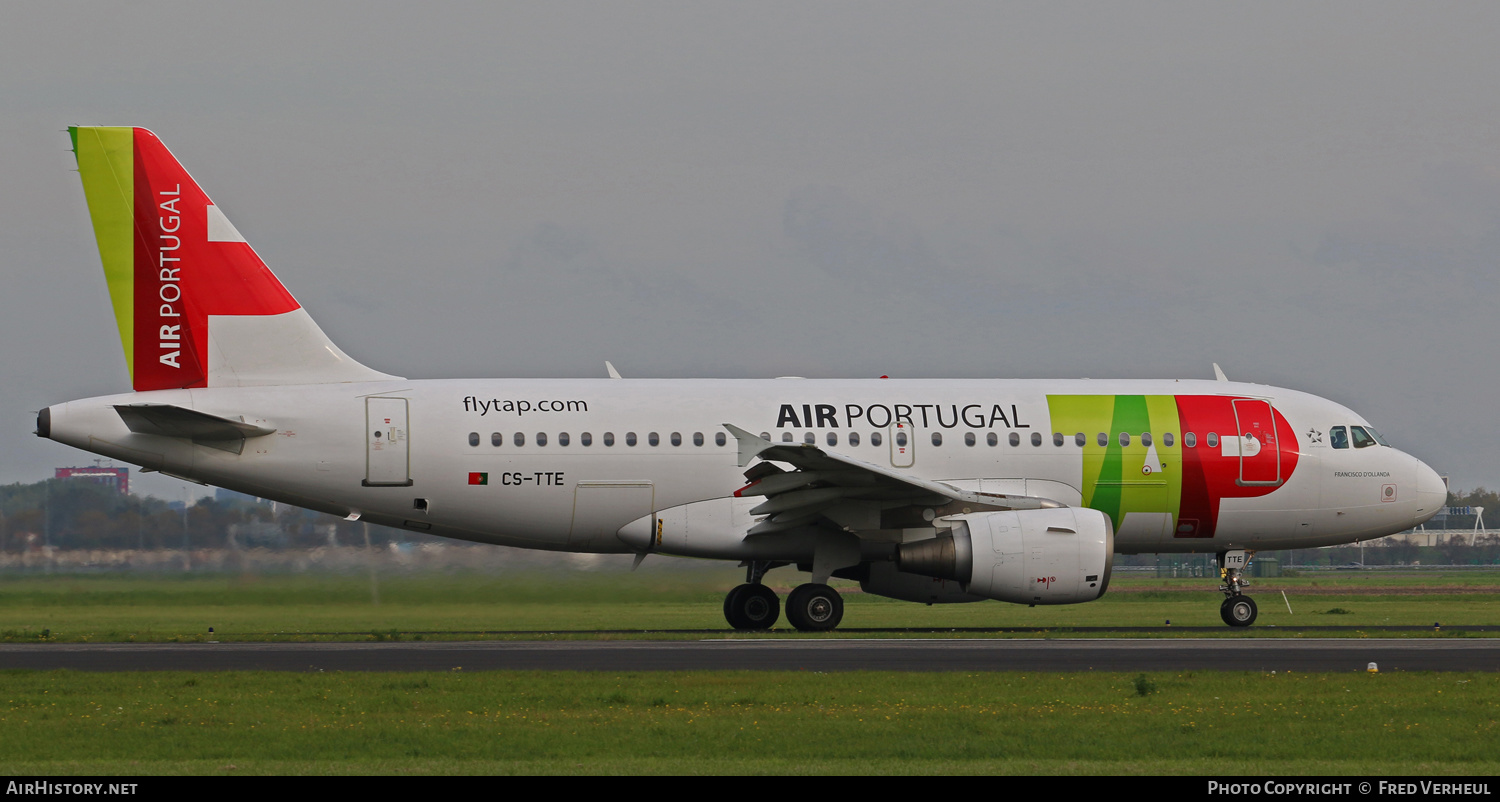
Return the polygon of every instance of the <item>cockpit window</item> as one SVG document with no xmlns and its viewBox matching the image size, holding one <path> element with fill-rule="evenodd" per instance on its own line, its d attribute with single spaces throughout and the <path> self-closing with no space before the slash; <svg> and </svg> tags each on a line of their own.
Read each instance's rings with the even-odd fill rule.
<svg viewBox="0 0 1500 802">
<path fill-rule="evenodd" d="M 1329 436 L 1330 445 L 1336 449 L 1347 449 L 1349 446 L 1348 434 L 1344 426 L 1335 426 L 1330 429 Z"/>
<path fill-rule="evenodd" d="M 1360 426 L 1351 426 L 1350 430 L 1353 442 L 1354 448 L 1363 448 L 1378 445 L 1377 441 Z"/>
<path fill-rule="evenodd" d="M 1381 446 L 1390 447 L 1389 444 L 1377 430 L 1369 426 L 1365 426 L 1364 428 L 1366 432 L 1376 440 Z"/>
</svg>

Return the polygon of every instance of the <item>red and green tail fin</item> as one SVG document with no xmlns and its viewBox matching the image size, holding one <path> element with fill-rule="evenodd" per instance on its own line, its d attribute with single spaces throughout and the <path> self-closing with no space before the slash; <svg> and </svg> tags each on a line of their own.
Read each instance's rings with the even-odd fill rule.
<svg viewBox="0 0 1500 802">
<path fill-rule="evenodd" d="M 70 132 L 128 365 L 136 391 L 192 387 L 360 381 L 389 378 L 354 361 L 332 344 L 213 202 L 151 131 L 136 127 L 70 127 Z"/>
</svg>

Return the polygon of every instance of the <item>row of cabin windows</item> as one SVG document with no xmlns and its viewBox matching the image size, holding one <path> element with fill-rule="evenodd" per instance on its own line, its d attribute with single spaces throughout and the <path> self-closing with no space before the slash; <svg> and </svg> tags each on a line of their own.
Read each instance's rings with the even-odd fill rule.
<svg viewBox="0 0 1500 802">
<path fill-rule="evenodd" d="M 902 430 L 894 434 L 895 445 L 904 447 L 908 444 L 908 434 Z M 860 446 L 861 438 L 859 432 L 850 432 L 846 437 L 849 446 Z M 838 446 L 840 436 L 835 432 L 828 432 L 824 437 L 828 446 Z M 1033 432 L 1029 438 L 1031 445 L 1040 447 L 1044 442 L 1044 436 L 1039 432 Z M 1197 439 L 1195 433 L 1188 433 L 1183 436 L 1183 444 L 1187 447 L 1196 447 Z M 868 437 L 871 446 L 882 446 L 882 433 L 872 432 Z M 988 446 L 998 446 L 1000 441 L 998 433 L 990 432 L 985 435 Z M 1007 436 L 1010 446 L 1021 446 L 1022 438 L 1019 433 L 1012 432 Z M 1087 444 L 1088 437 L 1083 432 L 1073 435 L 1074 444 L 1081 447 Z M 975 446 L 977 442 L 976 433 L 968 432 L 962 437 L 966 446 Z M 1063 446 L 1068 438 L 1063 433 L 1053 433 L 1052 439 L 1055 446 Z M 1118 438 L 1121 446 L 1128 446 L 1133 441 L 1130 433 L 1120 432 Z M 941 446 L 944 441 L 942 432 L 931 432 L 931 441 L 934 446 Z M 1167 433 L 1162 436 L 1162 444 L 1169 447 L 1175 445 L 1174 433 Z M 1154 442 L 1152 434 L 1148 432 L 1140 435 L 1140 443 L 1148 447 Z M 1107 447 L 1110 439 L 1107 433 L 1098 433 L 1097 440 L 1098 446 Z M 813 432 L 805 432 L 801 441 L 808 444 L 816 444 L 817 438 Z M 1209 433 L 1206 439 L 1209 447 L 1217 447 L 1219 440 L 1217 433 Z M 792 432 L 782 432 L 781 441 L 790 444 L 796 441 Z M 763 431 L 760 436 L 769 441 L 773 436 Z"/>
<path fill-rule="evenodd" d="M 908 445 L 908 434 L 904 431 L 897 431 L 893 437 L 896 446 L 903 447 Z M 1040 432 L 1032 432 L 1029 437 L 1030 445 L 1039 447 L 1043 445 L 1045 438 Z M 1183 445 L 1190 448 L 1197 447 L 1196 433 L 1185 433 L 1183 437 Z M 999 435 L 993 431 L 985 434 L 986 444 L 992 447 L 1000 445 Z M 835 432 L 829 432 L 824 436 L 828 446 L 838 446 L 840 436 Z M 963 435 L 964 445 L 972 447 L 978 443 L 975 432 L 968 432 Z M 861 439 L 858 432 L 850 432 L 846 437 L 849 446 L 860 446 Z M 1020 446 L 1023 438 L 1016 431 L 1008 434 L 1008 445 Z M 1087 444 L 1088 436 L 1081 432 L 1075 434 L 1072 439 L 1077 446 L 1081 447 Z M 1053 445 L 1060 447 L 1069 439 L 1062 433 L 1052 433 Z M 1117 436 L 1121 446 L 1129 446 L 1133 440 L 1130 433 L 1122 432 Z M 1154 441 L 1151 432 L 1141 433 L 1139 440 L 1141 445 L 1151 446 Z M 1110 439 L 1108 433 L 1098 433 L 1096 441 L 1100 447 L 1108 447 Z M 944 440 L 942 432 L 931 432 L 931 443 L 935 446 L 943 445 Z M 869 437 L 870 446 L 882 445 L 882 433 L 872 432 Z M 1163 446 L 1172 447 L 1176 441 L 1173 433 L 1164 433 L 1162 437 Z M 1219 435 L 1210 432 L 1206 437 L 1208 447 L 1218 447 Z M 805 432 L 801 441 L 807 444 L 816 444 L 816 435 L 811 432 Z M 791 432 L 782 432 L 781 441 L 792 444 L 796 440 Z M 763 432 L 760 436 L 767 441 L 773 439 L 769 433 Z"/>
<path fill-rule="evenodd" d="M 1376 445 L 1388 445 L 1372 427 L 1338 426 L 1330 429 L 1330 443 L 1335 449 L 1360 448 Z M 1197 444 L 1196 433 L 1183 433 L 1182 441 L 1183 447 L 1194 448 Z M 895 445 L 902 447 L 908 446 L 908 432 L 899 431 L 894 434 Z M 868 439 L 869 445 L 877 447 L 883 444 L 882 432 L 871 432 Z M 1044 444 L 1044 436 L 1038 431 L 1029 435 L 1030 444 L 1038 448 Z M 593 445 L 593 434 L 584 431 L 578 438 L 579 444 L 586 447 Z M 1133 440 L 1131 433 L 1119 432 L 1116 438 L 1121 446 L 1129 446 Z M 851 432 L 846 435 L 848 446 L 859 446 L 862 438 L 858 432 Z M 1088 436 L 1080 431 L 1071 438 L 1078 448 L 1087 445 Z M 1217 447 L 1220 441 L 1217 433 L 1211 432 L 1204 437 L 1207 447 Z M 518 431 L 511 436 L 514 446 L 526 446 L 527 436 Z M 538 446 L 547 446 L 550 438 L 546 432 L 538 432 L 533 441 Z M 556 435 L 557 446 L 571 445 L 571 434 L 563 432 Z M 605 447 L 614 446 L 616 438 L 613 432 L 605 432 L 600 439 Z M 1101 432 L 1094 438 L 1098 446 L 1106 447 L 1111 443 L 1109 434 Z M 683 434 L 674 431 L 667 437 L 672 446 L 682 446 Z M 1063 447 L 1068 439 L 1062 432 L 1052 434 L 1053 446 Z M 498 447 L 504 445 L 505 437 L 497 432 L 490 435 L 491 446 Z M 635 431 L 624 434 L 625 446 L 635 446 L 639 442 Z M 974 431 L 963 434 L 964 445 L 972 447 L 978 443 Z M 993 431 L 985 435 L 987 446 L 999 446 L 999 435 Z M 1008 434 L 1009 446 L 1021 446 L 1022 436 L 1015 431 Z M 470 432 L 468 438 L 470 447 L 478 447 L 482 441 L 479 432 Z M 827 446 L 838 446 L 839 433 L 827 432 L 825 438 Z M 1139 444 L 1150 447 L 1154 441 L 1150 431 L 1139 435 Z M 645 437 L 649 446 L 659 446 L 661 438 L 658 433 L 652 432 Z M 692 445 L 702 447 L 706 437 L 700 431 L 691 435 Z M 1162 445 L 1172 447 L 1175 443 L 1174 433 L 1168 432 L 1161 436 Z M 720 432 L 713 435 L 714 445 L 722 447 L 727 444 L 726 434 Z M 932 446 L 943 446 L 943 433 L 931 432 Z M 817 438 L 813 432 L 805 432 L 801 441 L 807 444 L 816 444 Z M 781 442 L 792 443 L 796 440 L 791 432 L 782 432 Z M 759 435 L 766 440 L 772 440 L 771 433 L 763 432 Z"/>
<path fill-rule="evenodd" d="M 584 432 L 578 435 L 578 444 L 585 447 L 593 446 L 594 438 L 591 432 Z M 569 446 L 573 442 L 570 433 L 563 432 L 556 435 L 556 445 L 561 446 Z M 604 432 L 600 439 L 603 446 L 610 447 L 615 446 L 616 438 L 614 432 Z M 534 435 L 533 443 L 538 446 L 548 446 L 550 436 L 544 432 L 539 432 Z M 490 442 L 493 447 L 502 447 L 505 443 L 505 435 L 495 432 L 490 435 Z M 527 442 L 527 434 L 516 431 L 511 439 L 515 446 L 525 446 Z M 673 432 L 667 437 L 672 446 L 682 446 L 684 439 L 680 432 Z M 701 447 L 705 445 L 705 435 L 699 431 L 691 435 L 692 445 Z M 637 446 L 638 440 L 636 432 L 627 432 L 624 436 L 625 446 Z M 660 434 L 651 431 L 645 438 L 650 446 L 658 446 L 661 442 Z M 477 432 L 472 432 L 467 436 L 470 447 L 478 447 L 481 443 L 481 435 Z M 723 432 L 714 434 L 714 444 L 721 447 L 727 444 L 727 436 Z"/>
</svg>

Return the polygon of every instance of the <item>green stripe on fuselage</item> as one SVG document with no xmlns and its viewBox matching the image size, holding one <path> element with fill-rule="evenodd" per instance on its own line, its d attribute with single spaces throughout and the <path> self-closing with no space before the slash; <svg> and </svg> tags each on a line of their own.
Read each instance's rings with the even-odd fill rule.
<svg viewBox="0 0 1500 802">
<path fill-rule="evenodd" d="M 1109 515 L 1118 530 L 1128 512 L 1169 513 L 1174 526 L 1179 510 L 1182 483 L 1180 440 L 1180 423 L 1174 396 L 1072 396 L 1047 396 L 1054 429 L 1070 439 L 1079 432 L 1085 435 L 1081 465 L 1080 487 L 1084 505 Z M 1130 445 L 1121 445 L 1121 432 L 1130 434 Z M 1146 446 L 1142 434 L 1151 433 L 1153 446 Z M 1172 434 L 1173 444 L 1166 447 L 1163 435 Z M 1154 449 L 1156 457 L 1148 467 L 1147 456 Z M 1106 446 L 1098 443 L 1100 433 L 1107 435 Z"/>
<path fill-rule="evenodd" d="M 134 294 L 134 168 L 133 129 L 128 127 L 70 127 L 74 150 L 128 367 L 133 378 Z"/>
</svg>

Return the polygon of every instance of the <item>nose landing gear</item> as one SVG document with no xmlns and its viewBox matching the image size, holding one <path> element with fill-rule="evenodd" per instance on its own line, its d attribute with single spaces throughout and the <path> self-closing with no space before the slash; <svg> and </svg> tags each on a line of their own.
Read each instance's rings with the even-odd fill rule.
<svg viewBox="0 0 1500 802">
<path fill-rule="evenodd" d="M 1243 593 L 1249 585 L 1242 576 L 1254 554 L 1245 550 L 1234 550 L 1218 554 L 1222 584 L 1219 589 L 1226 597 L 1220 611 L 1222 620 L 1229 626 L 1239 628 L 1247 627 L 1254 623 L 1258 614 L 1258 609 L 1253 599 Z"/>
</svg>

